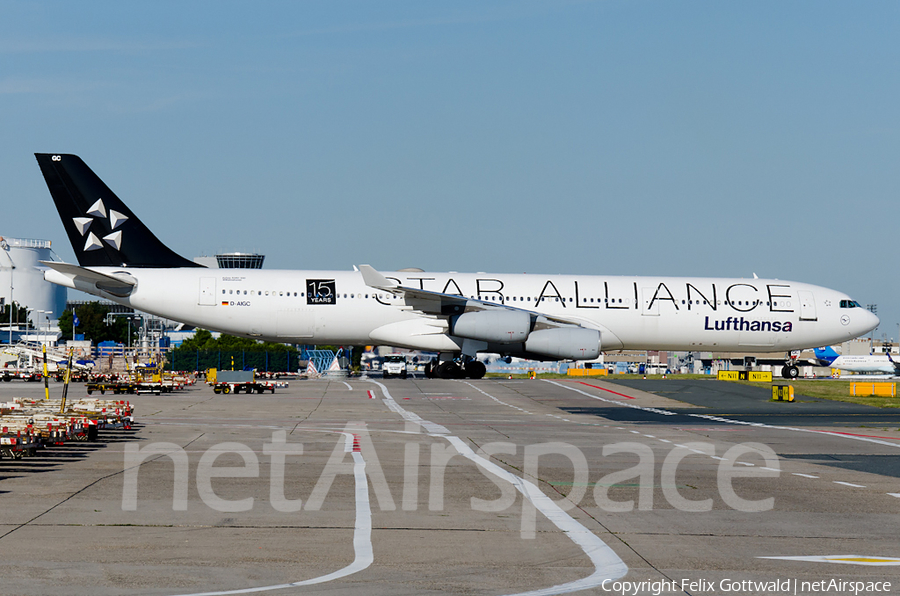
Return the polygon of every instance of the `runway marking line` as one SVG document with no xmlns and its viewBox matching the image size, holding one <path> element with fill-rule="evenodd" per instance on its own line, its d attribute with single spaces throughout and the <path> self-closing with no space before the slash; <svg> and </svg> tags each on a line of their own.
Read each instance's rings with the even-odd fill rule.
<svg viewBox="0 0 900 596">
<path fill-rule="evenodd" d="M 842 481 L 832 481 L 833 483 L 856 488 L 866 488 L 866 486 Z"/>
<path fill-rule="evenodd" d="M 359 435 L 343 431 L 330 431 L 343 435 L 345 441 L 344 450 L 353 456 L 353 471 L 355 486 L 355 511 L 356 515 L 353 538 L 354 560 L 343 568 L 328 574 L 306 580 L 289 583 L 240 589 L 186 594 L 181 596 L 224 596 L 262 592 L 326 583 L 355 574 L 368 568 L 374 561 L 374 553 L 372 541 L 372 514 L 365 468 L 366 463 L 359 448 Z"/>
<path fill-rule="evenodd" d="M 809 475 L 811 474 L 796 473 L 792 473 L 792 475 L 813 479 L 818 479 L 819 477 L 820 476 Z"/>
<path fill-rule="evenodd" d="M 814 430 L 811 432 L 824 432 L 829 434 L 844 435 L 855 437 L 873 438 L 900 441 L 900 438 L 896 437 L 889 437 L 874 435 L 852 433 L 836 431 L 828 431 Z"/>
<path fill-rule="evenodd" d="M 533 483 L 508 471 L 481 455 L 477 454 L 457 436 L 452 436 L 447 428 L 422 418 L 416 414 L 399 406 L 383 384 L 370 380 L 380 387 L 384 396 L 384 402 L 390 410 L 398 414 L 405 420 L 418 424 L 431 436 L 444 439 L 452 445 L 458 453 L 486 471 L 513 485 L 544 517 L 560 530 L 584 552 L 594 566 L 594 571 L 587 577 L 546 588 L 517 593 L 509 596 L 550 596 L 599 587 L 604 581 L 619 579 L 628 573 L 628 566 L 606 543 L 565 511 Z M 499 403 L 503 402 L 471 384 L 465 383 Z"/>
<path fill-rule="evenodd" d="M 630 396 L 608 389 L 594 385 L 588 383 L 583 381 L 577 381 L 577 383 L 601 390 L 628 399 L 637 399 L 634 397 Z"/>
<path fill-rule="evenodd" d="M 900 565 L 900 558 L 856 555 L 819 555 L 817 556 L 761 556 L 756 558 L 767 559 L 797 561 L 819 562 L 873 566 L 895 566 Z"/>
</svg>

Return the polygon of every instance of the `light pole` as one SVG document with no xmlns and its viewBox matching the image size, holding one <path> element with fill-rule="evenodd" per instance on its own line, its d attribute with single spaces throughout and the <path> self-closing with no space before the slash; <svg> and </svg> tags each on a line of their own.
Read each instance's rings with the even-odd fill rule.
<svg viewBox="0 0 900 596">
<path fill-rule="evenodd" d="M 14 305 L 13 300 L 13 272 L 15 268 L 15 264 L 10 253 L 10 247 L 7 241 L 0 236 L 0 249 L 2 249 L 10 263 L 10 286 L 9 305 L 10 311 L 9 334 L 9 345 L 12 346 L 12 320 L 13 314 L 12 310 Z"/>
<path fill-rule="evenodd" d="M 43 322 L 39 318 L 37 322 L 38 332 L 38 336 L 42 339 L 39 341 L 43 344 L 46 343 L 45 340 L 43 326 Z M 34 310 L 33 312 L 45 315 L 48 331 L 49 333 L 49 314 L 51 314 L 51 311 L 41 310 Z"/>
</svg>

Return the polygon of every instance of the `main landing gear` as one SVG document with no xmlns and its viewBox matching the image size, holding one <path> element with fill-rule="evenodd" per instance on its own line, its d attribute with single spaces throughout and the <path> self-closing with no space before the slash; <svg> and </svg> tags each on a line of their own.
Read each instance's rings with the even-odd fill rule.
<svg viewBox="0 0 900 596">
<path fill-rule="evenodd" d="M 430 378 L 453 379 L 461 379 L 465 378 L 474 379 L 479 379 L 483 378 L 486 372 L 486 366 L 481 362 L 475 359 L 471 359 L 466 361 L 448 360 L 439 363 L 432 360 L 425 365 L 425 377 Z"/>
<path fill-rule="evenodd" d="M 799 377 L 799 369 L 796 365 L 790 364 L 786 364 L 781 371 L 782 377 L 786 379 L 795 379 Z"/>
</svg>

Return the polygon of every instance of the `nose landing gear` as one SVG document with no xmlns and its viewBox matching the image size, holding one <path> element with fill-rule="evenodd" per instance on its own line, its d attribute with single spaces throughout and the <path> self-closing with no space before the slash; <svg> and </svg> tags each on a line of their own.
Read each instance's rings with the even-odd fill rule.
<svg viewBox="0 0 900 596">
<path fill-rule="evenodd" d="M 783 378 L 788 379 L 795 379 L 799 377 L 799 368 L 795 365 L 791 364 L 787 364 L 782 368 L 781 373 Z"/>
</svg>

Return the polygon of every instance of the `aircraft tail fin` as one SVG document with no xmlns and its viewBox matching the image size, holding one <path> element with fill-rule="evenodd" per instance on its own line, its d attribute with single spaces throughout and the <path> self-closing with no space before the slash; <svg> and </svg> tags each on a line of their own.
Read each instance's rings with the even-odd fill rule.
<svg viewBox="0 0 900 596">
<path fill-rule="evenodd" d="M 840 355 L 830 346 L 826 346 L 821 348 L 814 348 L 814 354 L 816 359 L 825 366 L 829 365 L 835 361 Z"/>
<path fill-rule="evenodd" d="M 177 254 L 162 243 L 77 155 L 65 154 L 43 154 L 37 153 L 36 157 L 79 263 L 82 267 L 105 266 L 118 266 L 168 268 L 201 266 Z"/>
</svg>

